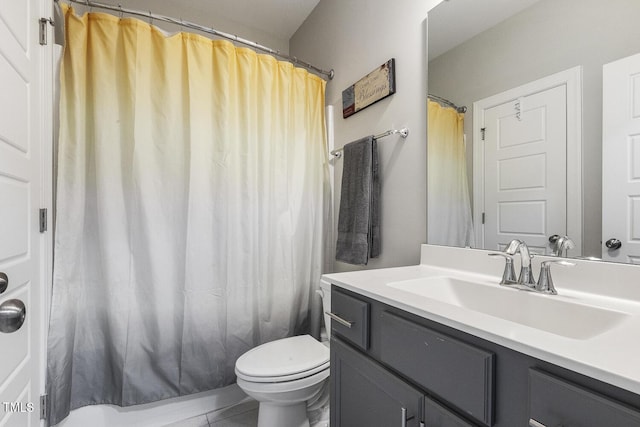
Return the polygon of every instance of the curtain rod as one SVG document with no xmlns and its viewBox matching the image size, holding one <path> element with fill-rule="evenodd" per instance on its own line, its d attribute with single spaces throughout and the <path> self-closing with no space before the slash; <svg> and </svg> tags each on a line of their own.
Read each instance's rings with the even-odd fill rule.
<svg viewBox="0 0 640 427">
<path fill-rule="evenodd" d="M 428 94 L 428 98 L 430 98 L 435 101 L 450 107 L 454 108 L 459 113 L 465 113 L 467 112 L 467 108 L 466 106 L 462 106 L 460 107 L 455 104 L 452 102 L 444 98 L 432 94 Z"/>
<path fill-rule="evenodd" d="M 115 6 L 103 3 L 87 0 L 66 0 L 66 1 L 86 6 L 104 9 L 119 12 L 121 18 L 124 13 L 137 16 L 149 18 L 151 22 L 155 20 L 171 23 L 183 27 L 194 29 L 243 44 L 253 48 L 287 60 L 292 63 L 314 71 L 325 76 L 330 80 L 334 77 L 335 73 L 333 69 L 329 71 L 324 70 L 301 60 L 294 56 L 290 56 L 279 51 L 240 37 L 194 23 L 166 16 L 151 13 L 150 11 L 146 12 L 124 8 L 119 4 Z M 61 0 L 55 0 L 56 3 Z"/>
<path fill-rule="evenodd" d="M 403 128 L 399 130 L 393 129 L 374 136 L 373 138 L 377 140 L 394 134 L 400 134 L 403 139 L 407 137 L 409 132 L 408 128 Z M 330 152 L 331 155 L 337 158 L 341 158 L 344 147 L 341 148 L 335 149 Z"/>
</svg>

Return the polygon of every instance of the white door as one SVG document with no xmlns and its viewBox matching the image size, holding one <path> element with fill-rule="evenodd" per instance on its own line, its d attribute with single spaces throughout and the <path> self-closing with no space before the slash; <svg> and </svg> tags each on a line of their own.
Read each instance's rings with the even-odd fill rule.
<svg viewBox="0 0 640 427">
<path fill-rule="evenodd" d="M 39 209 L 43 204 L 42 179 L 42 147 L 47 129 L 51 121 L 42 111 L 50 111 L 50 101 L 46 101 L 44 78 L 46 48 L 39 44 L 38 21 L 47 5 L 42 0 L 5 0 L 0 7 L 0 273 L 0 290 L 6 287 L 0 295 L 0 426 L 35 426 L 39 424 L 39 397 L 42 385 L 44 289 L 43 244 L 45 239 L 39 230 Z M 15 332 L 8 332 L 19 325 L 24 314 L 24 323 Z"/>
<path fill-rule="evenodd" d="M 566 162 L 567 136 L 567 95 L 565 86 L 561 85 L 531 94 L 524 93 L 516 98 L 484 110 L 483 118 L 484 150 L 484 248 L 502 250 L 511 239 L 525 240 L 534 253 L 550 253 L 553 249 L 548 237 L 555 234 L 562 236 L 567 234 Z"/>
<path fill-rule="evenodd" d="M 602 258 L 608 260 L 629 263 L 640 263 L 640 53 L 605 65 L 603 69 L 603 214 Z M 620 246 L 617 250 L 617 242 L 613 240 L 619 241 Z M 608 240 L 612 248 L 607 247 Z"/>
</svg>

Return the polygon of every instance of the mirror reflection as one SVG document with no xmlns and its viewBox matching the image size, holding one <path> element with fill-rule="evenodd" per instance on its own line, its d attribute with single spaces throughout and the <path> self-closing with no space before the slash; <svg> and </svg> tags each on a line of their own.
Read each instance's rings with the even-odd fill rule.
<svg viewBox="0 0 640 427">
<path fill-rule="evenodd" d="M 428 18 L 429 55 L 428 62 L 429 119 L 428 126 L 428 243 L 501 250 L 513 237 L 525 240 L 536 252 L 573 257 L 592 257 L 620 262 L 633 262 L 640 257 L 640 249 L 634 249 L 634 240 L 640 241 L 640 200 L 640 188 L 633 188 L 636 162 L 640 181 L 640 138 L 634 137 L 634 102 L 640 114 L 640 79 L 632 56 L 640 52 L 640 2 L 633 0 L 612 0 L 605 2 L 594 0 L 448 0 L 433 9 Z M 603 80 L 613 83 L 604 86 L 605 107 L 603 112 Z"/>
</svg>

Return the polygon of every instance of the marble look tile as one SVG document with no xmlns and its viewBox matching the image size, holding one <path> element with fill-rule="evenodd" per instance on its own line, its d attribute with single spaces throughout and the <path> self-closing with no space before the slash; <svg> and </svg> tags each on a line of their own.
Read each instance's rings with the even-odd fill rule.
<svg viewBox="0 0 640 427">
<path fill-rule="evenodd" d="M 256 427 L 258 420 L 258 409 L 257 408 L 226 418 L 215 421 L 210 424 L 211 427 Z"/>
<path fill-rule="evenodd" d="M 223 420 L 229 418 L 251 411 L 255 410 L 257 414 L 258 402 L 254 400 L 248 400 L 235 405 L 215 411 L 208 413 L 207 417 L 210 423 L 212 424 L 217 421 Z"/>
</svg>

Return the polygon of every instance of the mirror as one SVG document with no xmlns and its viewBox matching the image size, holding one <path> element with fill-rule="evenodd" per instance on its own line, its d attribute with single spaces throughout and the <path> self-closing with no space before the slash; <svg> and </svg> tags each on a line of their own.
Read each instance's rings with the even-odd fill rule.
<svg viewBox="0 0 640 427">
<path fill-rule="evenodd" d="M 431 167 L 438 160 L 431 152 L 433 141 L 429 141 L 429 243 L 501 249 L 501 244 L 479 245 L 474 238 L 463 240 L 466 234 L 484 237 L 481 208 L 474 206 L 491 173 L 485 173 L 483 182 L 474 181 L 482 164 L 490 172 L 485 163 L 478 163 L 477 140 L 484 136 L 478 125 L 489 117 L 486 109 L 481 117 L 474 117 L 474 104 L 482 106 L 482 101 L 495 96 L 569 70 L 577 75 L 578 81 L 575 96 L 579 98 L 576 129 L 566 129 L 567 134 L 573 132 L 577 139 L 575 151 L 568 145 L 563 158 L 547 153 L 547 161 L 556 161 L 555 170 L 562 179 L 548 184 L 542 176 L 543 185 L 562 187 L 565 197 L 581 199 L 577 206 L 547 211 L 549 219 L 557 214 L 567 227 L 563 230 L 543 230 L 545 240 L 552 234 L 571 234 L 567 228 L 579 236 L 576 247 L 567 251 L 566 256 L 606 258 L 609 251 L 602 241 L 603 196 L 602 135 L 603 65 L 640 52 L 640 2 L 633 0 L 511 0 L 446 0 L 434 8 L 428 15 L 428 92 L 467 108 L 464 118 L 463 161 L 473 218 L 471 232 L 458 219 L 466 216 L 450 211 L 451 204 L 459 207 L 460 202 L 442 203 L 437 199 L 442 177 L 437 170 L 449 167 Z M 512 99 L 514 112 L 508 120 L 519 121 L 534 107 L 527 97 Z M 515 210 L 510 225 L 522 225 L 535 208 Z M 517 178 L 530 177 L 530 173 L 513 166 L 511 173 Z M 504 174 L 496 178 L 502 187 L 511 188 Z M 528 242 L 536 233 L 524 230 L 524 240 Z M 613 257 L 615 261 L 631 262 L 631 258 Z M 575 101 L 569 93 L 565 93 L 568 105 Z M 447 244 L 447 238 L 456 233 L 460 235 Z M 455 224 L 447 224 L 448 218 L 458 218 Z M 543 117 L 541 126 L 551 126 Z M 442 241 L 433 241 L 439 233 Z M 524 111 L 520 118 L 520 103 Z M 575 191 L 576 182 L 581 190 Z M 547 250 L 555 245 L 549 243 Z"/>
</svg>

